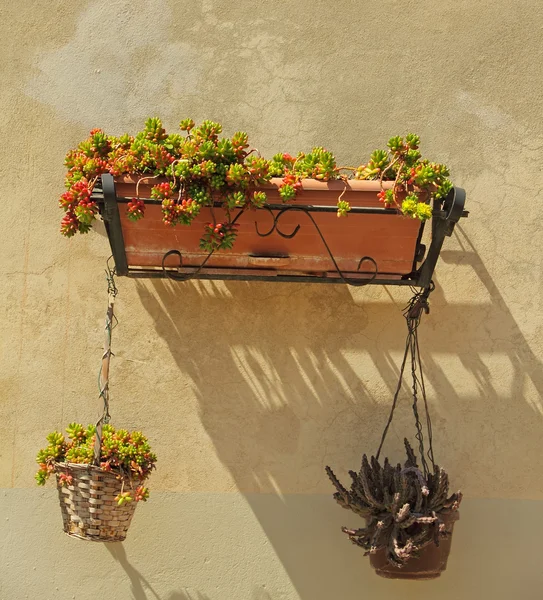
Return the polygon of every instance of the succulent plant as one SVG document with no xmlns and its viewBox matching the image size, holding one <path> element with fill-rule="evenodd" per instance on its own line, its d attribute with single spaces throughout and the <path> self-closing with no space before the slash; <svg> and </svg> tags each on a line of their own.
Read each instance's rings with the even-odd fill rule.
<svg viewBox="0 0 543 600">
<path fill-rule="evenodd" d="M 435 465 L 434 470 L 425 477 L 419 468 L 415 454 L 409 443 L 405 440 L 407 459 L 403 465 L 392 466 L 386 458 L 382 466 L 373 455 L 370 460 L 364 454 L 360 472 L 349 471 L 352 480 L 350 490 L 345 489 L 328 465 L 325 470 L 337 491 L 333 497 L 341 506 L 352 511 L 366 519 L 366 527 L 358 529 L 341 528 L 354 544 L 363 548 L 367 556 L 385 548 L 387 559 L 391 564 L 402 567 L 412 558 L 417 556 L 419 550 L 429 543 L 439 544 L 440 539 L 449 535 L 442 516 L 457 511 L 462 498 L 461 492 L 448 496 L 449 480 L 446 472 Z"/>
<path fill-rule="evenodd" d="M 128 202 L 127 211 L 127 216 L 130 220 L 135 222 L 143 218 L 145 210 L 145 205 L 142 199 L 133 198 L 132 200 Z"/>
<path fill-rule="evenodd" d="M 222 125 L 208 119 L 197 126 L 191 118 L 180 122 L 180 132 L 167 134 L 159 117 L 148 118 L 143 130 L 135 135 L 108 136 L 100 129 L 91 130 L 89 137 L 67 153 L 65 163 L 68 170 L 65 180 L 66 190 L 61 196 L 59 204 L 65 213 L 61 224 L 61 233 L 68 237 L 89 231 L 98 213 L 98 206 L 90 197 L 100 175 L 108 172 L 117 177 L 125 175 L 166 177 L 170 192 L 154 187 L 152 197 L 162 199 L 163 222 L 169 225 L 190 224 L 203 207 L 221 201 L 227 213 L 227 223 L 232 223 L 229 210 L 262 207 L 266 202 L 265 192 L 253 188 L 266 184 L 272 176 L 284 179 L 278 190 L 283 202 L 293 201 L 302 190 L 302 179 L 308 178 L 323 181 L 348 178 L 341 174 L 333 154 L 319 145 L 307 153 L 301 152 L 294 156 L 288 153 L 277 153 L 269 160 L 260 156 L 250 145 L 246 132 L 236 132 L 231 138 L 221 137 Z M 443 199 L 452 188 L 447 167 L 422 159 L 419 150 L 420 138 L 412 133 L 404 137 L 396 136 L 390 139 L 385 150 L 375 150 L 367 163 L 354 170 L 354 179 L 394 181 L 393 189 L 382 191 L 379 196 L 386 206 L 395 207 L 405 215 L 423 220 L 431 216 L 430 203 L 432 199 Z M 145 216 L 145 206 L 142 198 L 133 198 L 127 205 L 127 218 L 136 221 Z M 229 248 L 232 237 L 218 245 L 207 228 L 202 238 L 202 247 Z M 348 202 L 339 197 L 337 211 L 338 216 L 346 216 L 350 209 Z M 422 206 L 414 206 L 415 197 Z"/>
<path fill-rule="evenodd" d="M 388 153 L 383 150 L 375 150 L 371 155 L 368 164 L 359 166 L 356 172 L 356 178 L 361 179 L 373 179 L 379 176 L 385 168 L 389 165 L 390 161 Z"/>
<path fill-rule="evenodd" d="M 129 482 L 133 490 L 122 493 L 116 500 L 121 504 L 133 500 L 146 500 L 149 494 L 147 489 L 141 485 L 155 468 L 156 456 L 152 451 L 146 437 L 140 431 L 131 432 L 121 429 L 117 430 L 109 424 L 104 424 L 102 430 L 100 465 L 102 470 L 115 473 L 119 478 Z M 35 476 L 38 485 L 43 485 L 55 470 L 55 463 L 69 463 L 92 464 L 94 459 L 94 446 L 96 438 L 96 428 L 93 424 L 85 428 L 80 423 L 70 423 L 66 429 L 68 439 L 59 432 L 52 432 L 46 437 L 48 445 L 38 452 L 36 460 L 40 467 Z M 61 474 L 58 481 L 62 485 L 71 485 L 70 476 Z M 135 481 L 137 487 L 132 486 Z"/>
<path fill-rule="evenodd" d="M 200 247 L 207 252 L 211 252 L 217 250 L 231 249 L 236 239 L 238 226 L 235 224 L 228 221 L 216 224 L 210 223 L 205 226 L 204 234 L 200 242 Z"/>
<path fill-rule="evenodd" d="M 146 121 L 144 130 L 145 138 L 153 142 L 159 143 L 166 139 L 167 135 L 160 119 L 155 117 L 156 118 L 150 118 Z"/>
<path fill-rule="evenodd" d="M 395 206 L 405 215 L 424 221 L 432 216 L 431 199 L 444 199 L 452 188 L 452 182 L 448 179 L 449 173 L 448 168 L 444 165 L 430 162 L 426 159 L 422 159 L 419 151 L 420 137 L 414 134 L 407 134 L 404 140 L 400 135 L 390 138 L 387 145 L 390 150 L 375 150 L 371 155 L 369 163 L 359 166 L 355 173 L 355 178 L 365 180 L 386 180 L 395 181 L 392 189 L 380 191 L 379 198 L 388 206 Z"/>
<path fill-rule="evenodd" d="M 351 209 L 350 205 L 347 201 L 339 200 L 337 206 L 337 216 L 340 217 L 346 216 L 347 214 Z"/>
</svg>

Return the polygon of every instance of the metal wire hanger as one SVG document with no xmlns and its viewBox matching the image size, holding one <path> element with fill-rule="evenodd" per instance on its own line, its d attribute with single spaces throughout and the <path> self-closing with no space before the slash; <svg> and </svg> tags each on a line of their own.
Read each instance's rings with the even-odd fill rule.
<svg viewBox="0 0 543 600">
<path fill-rule="evenodd" d="M 403 315 L 406 321 L 408 331 L 403 359 L 401 366 L 398 384 L 394 396 L 390 413 L 382 435 L 376 458 L 378 460 L 391 423 L 393 419 L 403 381 L 405 368 L 409 356 L 411 367 L 412 389 L 413 404 L 412 408 L 415 419 L 416 437 L 418 441 L 422 468 L 425 476 L 430 473 L 427 458 L 430 462 L 433 470 L 435 466 L 432 438 L 432 427 L 427 400 L 418 339 L 418 329 L 423 313 L 429 313 L 429 305 L 428 300 L 430 293 L 436 288 L 432 280 L 429 286 L 416 292 L 404 310 Z M 425 445 L 423 427 L 418 411 L 419 395 L 421 396 L 424 404 L 428 450 L 425 452 Z"/>
<path fill-rule="evenodd" d="M 102 437 L 102 425 L 110 422 L 109 403 L 109 375 L 110 357 L 112 356 L 111 347 L 112 330 L 114 329 L 118 322 L 114 314 L 114 303 L 118 291 L 115 282 L 115 268 L 110 266 L 111 256 L 106 263 L 106 273 L 108 297 L 108 306 L 106 314 L 105 323 L 104 351 L 102 357 L 98 380 L 99 386 L 99 397 L 102 401 L 102 414 L 96 425 L 96 439 L 94 449 L 94 462 L 98 467 L 100 463 L 100 457 Z"/>
</svg>

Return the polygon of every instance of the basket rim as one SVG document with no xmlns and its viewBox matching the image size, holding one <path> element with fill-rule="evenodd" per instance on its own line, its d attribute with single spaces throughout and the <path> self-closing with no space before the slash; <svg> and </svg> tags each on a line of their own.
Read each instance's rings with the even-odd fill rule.
<svg viewBox="0 0 543 600">
<path fill-rule="evenodd" d="M 123 480 L 128 483 L 133 484 L 139 481 L 137 478 L 132 478 L 116 468 L 112 467 L 111 470 L 105 470 L 100 467 L 93 464 L 85 463 L 74 463 L 66 461 L 62 462 L 55 461 L 53 464 L 55 473 L 66 470 L 72 471 L 85 472 L 94 475 L 100 475 L 107 478 L 114 478 L 119 481 Z"/>
<path fill-rule="evenodd" d="M 113 477 L 118 479 L 119 475 L 123 479 L 127 481 L 132 479 L 119 470 L 112 467 L 111 470 L 107 471 L 93 464 L 84 463 L 60 462 L 55 461 L 53 464 L 55 472 L 65 470 L 84 472 L 100 475 L 107 477 Z"/>
<path fill-rule="evenodd" d="M 98 466 L 93 464 L 87 463 L 74 463 L 67 461 L 56 461 L 53 463 L 55 469 L 60 468 L 66 468 L 84 470 L 98 470 L 102 472 L 107 472 L 102 469 Z"/>
</svg>

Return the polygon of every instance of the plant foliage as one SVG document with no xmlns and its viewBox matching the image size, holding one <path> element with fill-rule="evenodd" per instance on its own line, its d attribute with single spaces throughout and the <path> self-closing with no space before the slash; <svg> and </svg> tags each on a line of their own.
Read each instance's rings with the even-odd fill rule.
<svg viewBox="0 0 543 600">
<path fill-rule="evenodd" d="M 116 429 L 109 424 L 104 424 L 102 430 L 100 461 L 101 470 L 115 473 L 118 478 L 128 482 L 132 490 L 121 493 L 116 499 L 120 505 L 133 500 L 147 500 L 149 493 L 148 489 L 142 485 L 155 467 L 156 455 L 152 452 L 147 439 L 141 432 L 129 432 L 123 429 Z M 90 424 L 86 429 L 79 423 L 71 423 L 67 428 L 67 439 L 62 433 L 55 431 L 47 436 L 48 445 L 39 451 L 36 460 L 40 467 L 35 476 L 38 485 L 43 485 L 54 471 L 56 463 L 92 464 L 94 459 L 94 451 L 96 427 Z M 70 477 L 60 473 L 59 482 L 63 485 L 71 485 Z"/>
<path fill-rule="evenodd" d="M 287 153 L 278 153 L 269 160 L 250 147 L 246 132 L 237 132 L 231 137 L 221 137 L 222 125 L 206 119 L 197 127 L 192 119 L 181 120 L 179 133 L 167 133 L 158 117 L 147 119 L 144 129 L 134 136 L 125 134 L 118 137 L 106 135 L 100 128 L 92 130 L 88 138 L 67 153 L 65 164 L 68 170 L 65 181 L 66 190 L 60 198 L 60 205 L 65 212 L 61 225 L 61 233 L 68 237 L 89 231 L 98 213 L 98 206 L 91 194 L 101 174 L 110 173 L 114 176 L 130 175 L 146 180 L 159 179 L 152 189 L 151 197 L 162 202 L 163 221 L 168 226 L 189 225 L 203 208 L 220 199 L 226 211 L 226 221 L 206 225 L 200 247 L 209 251 L 230 249 L 234 243 L 237 233 L 230 211 L 264 207 L 267 199 L 265 191 L 257 188 L 269 182 L 272 177 L 282 177 L 279 192 L 283 202 L 292 202 L 303 189 L 302 180 L 309 179 L 324 181 L 349 179 L 337 165 L 334 155 L 322 147 L 316 147 L 307 153 L 301 152 L 294 156 Z M 405 138 L 395 136 L 389 140 L 387 150 L 375 150 L 366 164 L 352 170 L 354 179 L 394 181 L 392 189 L 382 189 L 378 196 L 386 206 L 395 208 L 405 215 L 422 220 L 428 219 L 432 213 L 430 200 L 444 198 L 452 188 L 447 167 L 422 158 L 419 149 L 419 137 L 409 133 Z M 127 203 L 127 217 L 135 222 L 145 216 L 145 201 L 137 196 Z M 338 200 L 338 216 L 346 216 L 350 209 L 349 203 L 340 196 Z"/>
<path fill-rule="evenodd" d="M 462 497 L 460 492 L 448 496 L 449 482 L 447 472 L 435 465 L 434 472 L 425 477 L 417 465 L 417 459 L 409 443 L 405 440 L 407 459 L 404 465 L 392 466 L 386 458 L 382 466 L 373 455 L 370 460 L 364 454 L 360 472 L 349 471 L 352 481 L 350 491 L 343 487 L 329 466 L 325 469 L 336 490 L 333 498 L 343 507 L 349 509 L 366 519 L 366 527 L 358 529 L 342 528 L 353 543 L 363 548 L 369 554 L 384 549 L 389 562 L 398 567 L 404 566 L 411 557 L 416 557 L 420 549 L 431 542 L 439 545 L 439 540 L 449 534 L 442 517 L 458 510 Z"/>
</svg>

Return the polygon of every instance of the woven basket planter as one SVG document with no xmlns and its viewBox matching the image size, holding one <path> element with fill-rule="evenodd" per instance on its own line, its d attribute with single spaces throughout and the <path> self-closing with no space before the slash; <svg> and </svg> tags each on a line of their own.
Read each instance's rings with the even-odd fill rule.
<svg viewBox="0 0 543 600">
<path fill-rule="evenodd" d="M 68 535 L 89 541 L 108 542 L 116 542 L 124 540 L 136 507 L 136 502 L 132 501 L 121 506 L 116 503 L 115 498 L 122 490 L 122 481 L 118 480 L 113 472 L 106 472 L 95 466 L 85 464 L 63 463 L 56 463 L 55 467 L 64 531 Z M 61 485 L 58 480 L 61 473 L 72 477 L 72 485 Z"/>
</svg>

